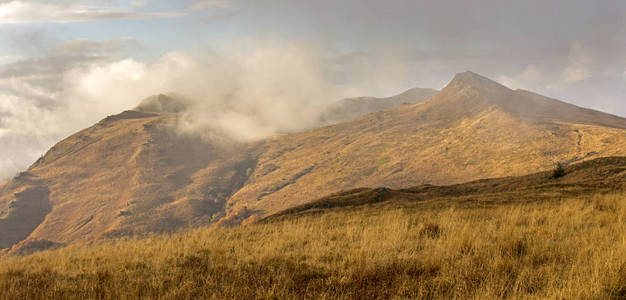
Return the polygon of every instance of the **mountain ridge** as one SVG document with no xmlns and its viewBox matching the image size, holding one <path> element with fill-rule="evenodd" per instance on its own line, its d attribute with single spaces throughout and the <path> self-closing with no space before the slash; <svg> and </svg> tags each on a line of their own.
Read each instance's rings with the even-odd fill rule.
<svg viewBox="0 0 626 300">
<path fill-rule="evenodd" d="M 517 116 L 532 119 L 536 121 L 555 121 L 574 122 L 626 129 L 626 119 L 618 116 L 578 106 L 555 99 L 543 96 L 536 93 L 524 90 L 513 90 L 487 78 L 470 71 L 456 74 L 452 80 L 442 91 L 427 102 L 443 102 L 464 100 L 480 107 L 486 104 L 494 105 L 507 112 Z"/>
<path fill-rule="evenodd" d="M 331 194 L 306 204 L 287 209 L 265 217 L 262 221 L 271 221 L 282 217 L 318 213 L 333 209 L 352 208 L 367 205 L 379 205 L 384 202 L 391 204 L 400 204 L 404 202 L 434 202 L 443 200 L 461 202 L 467 207 L 473 202 L 475 206 L 481 206 L 508 203 L 516 203 L 533 202 L 586 195 L 597 193 L 618 193 L 626 191 L 626 157 L 605 157 L 591 160 L 564 167 L 562 176 L 554 176 L 554 170 L 512 177 L 482 179 L 454 185 L 440 186 L 426 184 L 398 189 L 391 189 L 383 187 L 373 188 L 360 188 Z"/>
<path fill-rule="evenodd" d="M 384 110 L 403 105 L 408 105 L 420 103 L 427 100 L 438 92 L 437 90 L 428 88 L 412 88 L 399 94 L 387 97 L 380 98 L 376 97 L 364 97 L 346 98 L 330 106 L 324 113 L 321 118 L 323 123 L 328 123 L 332 124 L 351 120 L 366 114 Z"/>
<path fill-rule="evenodd" d="M 621 129 L 626 119 L 598 112 L 594 116 L 614 118 L 619 126 L 605 127 L 594 124 L 579 124 L 545 118 L 530 118 L 501 108 L 503 102 L 519 99 L 501 99 L 516 96 L 515 92 L 502 85 L 470 72 L 459 74 L 441 91 L 426 101 L 362 116 L 351 121 L 267 141 L 270 150 L 259 158 L 259 166 L 270 165 L 275 169 L 291 170 L 282 173 L 253 176 L 247 185 L 233 195 L 229 202 L 234 211 L 243 207 L 265 208 L 267 214 L 279 211 L 285 198 L 297 204 L 303 204 L 320 194 L 357 187 L 389 186 L 395 188 L 427 183 L 438 184 L 458 183 L 483 177 L 515 176 L 538 170 L 546 170 L 561 162 L 624 154 L 626 133 Z M 298 176 L 295 182 L 290 179 L 301 172 L 312 168 L 317 176 Z M 296 149 L 286 145 L 300 145 Z M 601 120 L 600 124 L 610 123 Z"/>
<path fill-rule="evenodd" d="M 392 189 L 423 184 L 454 184 L 487 177 L 516 176 L 552 168 L 556 162 L 588 160 L 601 157 L 626 155 L 626 130 L 619 127 L 626 119 L 602 113 L 569 107 L 579 113 L 562 121 L 545 117 L 529 118 L 508 112 L 492 102 L 517 101 L 517 97 L 533 97 L 518 93 L 478 75 L 460 73 L 443 90 L 428 99 L 414 99 L 417 103 L 366 114 L 351 120 L 299 133 L 277 135 L 264 140 L 244 143 L 220 144 L 177 132 L 176 125 L 182 114 L 167 112 L 126 111 L 106 118 L 89 128 L 80 131 L 55 145 L 21 177 L 17 177 L 0 189 L 0 236 L 13 229 L 14 238 L 0 241 L 0 248 L 12 247 L 21 238 L 53 245 L 159 232 L 172 232 L 186 227 L 247 222 L 293 207 L 304 204 L 334 192 L 360 187 L 387 186 Z M 30 227 L 15 227 L 25 215 L 32 215 Z M 38 193 L 26 197 L 19 192 L 34 188 Z M 559 107 L 542 95 L 536 102 L 547 101 L 550 107 Z M 569 122 L 575 117 L 581 117 L 580 124 Z M 162 110 L 164 97 L 156 96 Z M 50 202 L 50 212 L 40 205 Z"/>
</svg>

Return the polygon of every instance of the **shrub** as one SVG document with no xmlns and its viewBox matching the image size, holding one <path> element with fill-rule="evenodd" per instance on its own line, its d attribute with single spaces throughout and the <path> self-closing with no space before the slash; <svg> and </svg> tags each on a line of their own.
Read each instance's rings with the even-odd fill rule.
<svg viewBox="0 0 626 300">
<path fill-rule="evenodd" d="M 563 177 L 565 174 L 564 164 L 560 162 L 558 162 L 555 167 L 552 173 L 552 178 L 554 179 Z"/>
</svg>

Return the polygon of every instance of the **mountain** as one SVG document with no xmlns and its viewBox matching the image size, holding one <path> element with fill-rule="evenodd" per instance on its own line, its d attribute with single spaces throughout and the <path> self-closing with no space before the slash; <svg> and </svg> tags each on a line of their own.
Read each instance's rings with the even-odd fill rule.
<svg viewBox="0 0 626 300">
<path fill-rule="evenodd" d="M 516 176 L 553 168 L 556 161 L 567 164 L 591 158 L 626 155 L 626 119 L 579 107 L 524 91 L 514 91 L 474 73 L 460 73 L 441 91 L 424 101 L 421 97 L 413 98 L 417 104 L 404 105 L 365 115 L 349 121 L 300 133 L 278 135 L 265 140 L 247 143 L 227 143 L 207 142 L 191 135 L 180 134 L 176 129 L 185 102 L 161 95 L 144 100 L 136 109 L 112 116 L 59 142 L 31 167 L 0 188 L 0 248 L 18 248 L 36 245 L 54 245 L 155 232 L 171 232 L 185 227 L 206 225 L 211 223 L 232 224 L 247 222 L 307 203 L 330 193 L 362 187 L 386 186 L 393 189 L 424 184 L 452 184 L 490 177 Z"/>
<path fill-rule="evenodd" d="M 486 179 L 448 186 L 422 185 L 400 189 L 378 188 L 361 188 L 335 193 L 305 204 L 287 209 L 266 217 L 263 221 L 270 221 L 287 217 L 296 217 L 312 213 L 316 214 L 334 209 L 352 209 L 356 207 L 368 205 L 406 205 L 411 206 L 419 203 L 433 207 L 438 203 L 454 203 L 461 204 L 465 207 L 482 207 L 500 205 L 510 203 L 524 203 L 576 197 L 601 193 L 623 193 L 626 189 L 626 157 L 607 157 L 587 161 L 563 168 L 563 176 L 554 176 L 554 171 L 546 171 L 522 176 Z"/>
<path fill-rule="evenodd" d="M 155 298 L 192 299 L 200 298 L 231 299 L 383 299 L 396 298 L 419 299 L 533 299 L 537 298 L 578 299 L 623 299 L 625 289 L 624 254 L 626 250 L 622 232 L 626 231 L 626 157 L 611 157 L 591 160 L 565 167 L 561 173 L 545 172 L 516 177 L 490 179 L 449 186 L 422 185 L 404 189 L 364 188 L 341 192 L 281 212 L 249 225 L 226 229 L 205 227 L 169 234 L 119 240 L 85 246 L 78 245 L 27 255 L 38 248 L 59 246 L 45 241 L 22 242 L 10 255 L 0 250 L 0 282 L 2 299 L 132 299 Z"/>
<path fill-rule="evenodd" d="M 0 186 L 0 249 L 10 247 L 26 239 L 20 246 L 57 244 L 152 232 L 168 232 L 182 227 L 205 225 L 224 217 L 226 202 L 235 191 L 242 187 L 256 165 L 256 144 L 212 144 L 195 137 L 179 135 L 176 129 L 179 113 L 186 109 L 187 103 L 179 98 L 161 94 L 144 99 L 132 110 L 108 117 L 97 124 L 79 132 L 58 143 L 26 171 Z M 408 101 L 422 101 L 406 94 L 400 97 Z"/>
<path fill-rule="evenodd" d="M 586 109 L 523 91 L 514 91 L 477 74 L 466 72 L 457 75 L 445 88 L 427 101 L 363 116 L 352 121 L 301 133 L 278 137 L 264 142 L 265 151 L 259 156 L 256 170 L 244 187 L 236 192 L 228 202 L 232 212 L 242 209 L 262 211 L 262 215 L 270 214 L 290 206 L 304 204 L 322 195 L 351 188 L 384 186 L 395 188 L 424 184 L 453 184 L 481 178 L 515 176 L 553 168 L 557 162 L 569 163 L 585 159 L 626 154 L 626 119 L 608 114 Z"/>
<path fill-rule="evenodd" d="M 180 97 L 174 97 L 162 94 L 158 94 L 147 98 L 141 101 L 133 110 L 141 112 L 162 113 L 180 113 L 185 111 L 188 106 L 186 102 Z"/>
<path fill-rule="evenodd" d="M 438 92 L 437 90 L 425 88 L 413 88 L 394 96 L 384 98 L 368 97 L 347 98 L 342 100 L 330 107 L 326 113 L 322 117 L 323 121 L 330 123 L 336 123 L 351 120 L 362 115 L 380 111 L 403 105 L 416 104 L 427 100 Z"/>
<path fill-rule="evenodd" d="M 447 118 L 468 115 L 467 108 L 474 112 L 492 107 L 516 117 L 537 122 L 549 122 L 597 125 L 607 127 L 626 129 L 625 119 L 620 117 L 589 109 L 583 108 L 527 91 L 521 90 L 514 91 L 487 78 L 468 71 L 456 75 L 446 88 L 429 103 L 438 113 L 451 113 L 451 107 L 459 108 L 463 110 L 454 110 L 455 114 L 447 114 Z"/>
<path fill-rule="evenodd" d="M 238 147 L 226 145 L 212 145 L 194 137 L 179 135 L 174 129 L 178 115 L 165 113 L 159 114 L 134 111 L 127 111 L 117 115 L 108 117 L 97 124 L 73 135 L 54 146 L 39 160 L 26 171 L 13 179 L 0 193 L 0 218 L 0 248 L 10 246 L 26 238 L 64 243 L 80 240 L 91 240 L 147 232 L 166 232 L 184 226 L 194 226 L 211 223 L 212 214 L 223 209 L 224 200 L 230 196 L 229 192 L 238 189 L 246 179 L 246 171 L 254 162 L 247 153 L 240 153 Z"/>
</svg>

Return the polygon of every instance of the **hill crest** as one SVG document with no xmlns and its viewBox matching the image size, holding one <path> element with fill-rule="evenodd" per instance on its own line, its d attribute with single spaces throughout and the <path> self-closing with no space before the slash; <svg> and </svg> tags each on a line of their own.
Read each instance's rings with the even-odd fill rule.
<svg viewBox="0 0 626 300">
<path fill-rule="evenodd" d="M 461 118 L 469 114 L 480 112 L 493 107 L 516 117 L 538 122 L 562 122 L 567 123 L 596 125 L 615 128 L 626 129 L 626 118 L 578 106 L 532 92 L 524 90 L 513 90 L 488 78 L 469 71 L 455 75 L 448 85 L 430 99 L 426 103 L 449 114 L 448 117 Z"/>
<path fill-rule="evenodd" d="M 68 243 L 154 232 L 170 232 L 186 227 L 222 223 L 237 223 L 265 216 L 309 202 L 331 193 L 361 187 L 372 188 L 384 185 L 392 189 L 425 184 L 449 185 L 489 177 L 517 176 L 552 168 L 556 162 L 579 161 L 602 157 L 626 155 L 626 131 L 621 126 L 625 119 L 564 104 L 573 112 L 568 119 L 549 109 L 561 107 L 560 102 L 538 95 L 512 90 L 471 73 L 461 73 L 442 91 L 424 101 L 367 114 L 352 120 L 304 132 L 278 135 L 264 140 L 225 146 L 189 135 L 181 135 L 175 129 L 181 115 L 177 113 L 128 111 L 112 116 L 59 142 L 21 178 L 16 178 L 0 190 L 0 247 L 8 247 L 25 238 L 36 244 Z M 538 106 L 543 115 L 526 117 L 505 104 L 523 100 L 546 105 Z"/>
</svg>

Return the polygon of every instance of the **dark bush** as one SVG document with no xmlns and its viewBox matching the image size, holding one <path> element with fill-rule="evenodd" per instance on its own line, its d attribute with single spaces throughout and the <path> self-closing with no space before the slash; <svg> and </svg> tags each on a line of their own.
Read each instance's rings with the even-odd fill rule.
<svg viewBox="0 0 626 300">
<path fill-rule="evenodd" d="M 565 174 L 564 164 L 560 162 L 558 162 L 555 167 L 552 173 L 552 178 L 560 178 L 566 175 Z"/>
</svg>

